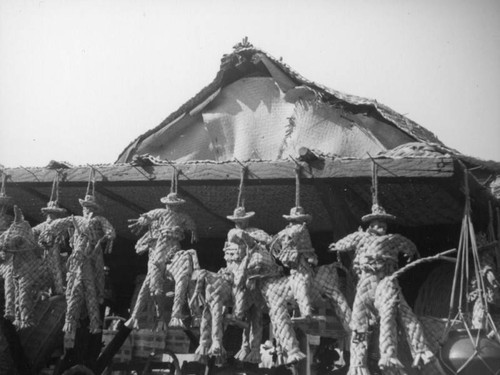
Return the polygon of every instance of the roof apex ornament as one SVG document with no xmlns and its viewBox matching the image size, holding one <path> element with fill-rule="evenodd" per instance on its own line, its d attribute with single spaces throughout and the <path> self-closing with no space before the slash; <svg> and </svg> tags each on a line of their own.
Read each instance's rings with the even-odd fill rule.
<svg viewBox="0 0 500 375">
<path fill-rule="evenodd" d="M 242 49 L 253 48 L 255 47 L 248 41 L 248 37 L 246 35 L 242 40 L 242 41 L 233 46 L 233 48 L 235 52 Z"/>
</svg>

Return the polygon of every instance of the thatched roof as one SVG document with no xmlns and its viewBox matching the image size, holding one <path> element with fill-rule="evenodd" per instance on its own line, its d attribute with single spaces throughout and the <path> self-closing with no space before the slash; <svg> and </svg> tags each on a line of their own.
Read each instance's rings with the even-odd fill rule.
<svg viewBox="0 0 500 375">
<path fill-rule="evenodd" d="M 301 99 L 326 108 L 334 109 L 340 118 L 330 119 L 333 124 L 359 129 L 368 136 L 381 142 L 379 151 L 393 148 L 403 143 L 417 141 L 443 145 L 434 134 L 402 115 L 375 100 L 345 94 L 308 80 L 278 59 L 244 41 L 234 47 L 234 51 L 222 58 L 220 69 L 212 82 L 170 115 L 156 127 L 141 135 L 127 146 L 118 158 L 117 162 L 127 162 L 132 160 L 133 156 L 147 153 L 167 158 L 165 152 L 173 138 L 178 138 L 183 129 L 206 122 L 206 116 L 201 119 L 201 113 L 218 99 L 228 87 L 244 80 L 270 78 L 286 97 L 286 101 L 296 102 Z M 192 147 L 192 149 L 184 151 L 182 161 L 197 159 L 221 160 L 209 152 L 199 153 L 196 147 L 203 147 L 198 138 L 189 146 L 181 145 L 180 147 Z M 237 95 L 244 90 L 246 96 L 255 86 L 242 86 L 239 91 L 232 91 L 229 95 Z M 182 135 L 190 139 L 203 137 L 191 133 Z M 182 157 L 177 153 L 171 154 L 169 160 L 178 160 Z M 216 148 L 213 138 L 205 142 L 213 142 L 207 147 Z M 277 119 L 273 118 L 268 126 L 276 126 Z M 286 158 L 286 155 L 279 155 L 275 158 Z M 339 134 L 329 134 L 331 138 Z M 179 147 L 176 143 L 171 148 Z M 307 146 L 315 149 L 314 145 Z M 296 116 L 295 112 L 289 116 Z"/>
</svg>

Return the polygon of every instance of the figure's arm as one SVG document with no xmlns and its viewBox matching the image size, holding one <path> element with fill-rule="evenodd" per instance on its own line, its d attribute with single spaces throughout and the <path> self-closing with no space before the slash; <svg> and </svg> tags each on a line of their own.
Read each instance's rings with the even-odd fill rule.
<svg viewBox="0 0 500 375">
<path fill-rule="evenodd" d="M 362 238 L 366 236 L 366 232 L 358 231 L 348 235 L 335 243 L 330 244 L 329 249 L 331 251 L 336 251 L 347 252 L 356 250 Z"/>
<path fill-rule="evenodd" d="M 105 217 L 99 216 L 98 218 L 101 225 L 101 227 L 104 233 L 103 240 L 107 241 L 105 249 L 105 253 L 111 253 L 113 241 L 116 237 L 116 232 L 113 226 L 112 225 Z"/>
<path fill-rule="evenodd" d="M 396 241 L 397 243 L 398 252 L 403 254 L 407 261 L 408 262 L 412 261 L 412 260 L 420 258 L 420 255 L 418 251 L 417 247 L 412 241 L 405 237 L 401 235 L 395 233 L 393 241 Z"/>
<path fill-rule="evenodd" d="M 128 227 L 134 234 L 138 235 L 144 227 L 148 226 L 151 223 L 160 219 L 165 213 L 165 209 L 158 208 L 160 209 L 155 209 L 145 213 L 141 214 L 138 219 L 128 219 L 129 224 Z"/>
<path fill-rule="evenodd" d="M 54 220 L 48 225 L 43 229 L 38 238 L 38 243 L 42 246 L 52 246 L 55 238 L 61 235 L 69 229 L 73 227 L 72 217 L 65 217 L 67 218 L 62 218 Z"/>
</svg>

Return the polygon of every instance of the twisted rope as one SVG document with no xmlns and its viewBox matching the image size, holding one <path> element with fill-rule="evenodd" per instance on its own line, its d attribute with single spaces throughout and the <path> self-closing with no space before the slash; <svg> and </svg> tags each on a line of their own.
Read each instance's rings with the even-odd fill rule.
<svg viewBox="0 0 500 375">
<path fill-rule="evenodd" d="M 237 206 L 235 207 L 244 207 L 244 182 L 247 176 L 248 172 L 248 166 L 246 165 L 242 165 L 240 176 L 240 181 L 239 185 L 237 201 Z"/>
</svg>

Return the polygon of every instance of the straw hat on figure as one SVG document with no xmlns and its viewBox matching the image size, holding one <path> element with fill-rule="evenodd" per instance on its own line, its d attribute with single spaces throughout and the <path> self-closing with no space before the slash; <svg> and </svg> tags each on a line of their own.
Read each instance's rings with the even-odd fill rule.
<svg viewBox="0 0 500 375">
<path fill-rule="evenodd" d="M 408 319 L 409 323 L 406 328 L 417 324 L 413 316 L 408 316 L 410 312 L 395 279 L 389 278 L 398 268 L 398 257 L 400 253 L 409 260 L 419 255 L 417 249 L 412 241 L 399 234 L 387 234 L 387 224 L 397 218 L 393 215 L 388 214 L 378 202 L 376 167 L 374 164 L 373 183 L 373 201 L 372 212 L 362 217 L 362 222 L 368 224 L 368 228 L 364 231 L 357 231 L 330 245 L 330 250 L 342 252 L 354 251 L 353 269 L 358 279 L 352 313 L 351 327 L 352 331 L 351 344 L 351 354 L 349 375 L 366 375 L 370 374 L 368 366 L 369 335 L 374 325 L 380 320 L 380 358 L 379 367 L 391 371 L 403 367 L 397 356 L 397 327 L 395 321 L 395 313 L 407 313 L 401 320 Z M 432 355 L 423 342 L 409 344 L 416 366 L 421 360 L 425 363 L 429 361 Z"/>
<path fill-rule="evenodd" d="M 49 265 L 49 269 L 53 279 L 54 285 L 54 294 L 63 294 L 64 292 L 65 269 L 60 254 L 64 251 L 65 244 L 68 237 L 68 232 L 62 233 L 56 237 L 53 244 L 54 245 L 45 249 L 45 254 Z M 41 208 L 42 214 L 45 214 L 46 220 L 32 228 L 37 243 L 40 235 L 54 220 L 68 215 L 66 209 L 59 207 L 58 201 L 59 199 L 59 185 L 58 174 L 54 179 L 50 199 L 46 207 Z"/>
</svg>

